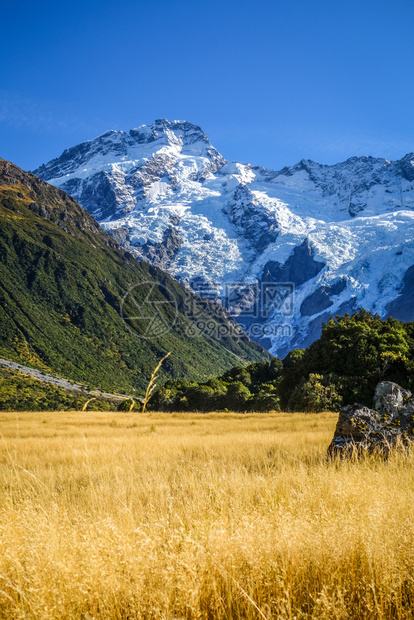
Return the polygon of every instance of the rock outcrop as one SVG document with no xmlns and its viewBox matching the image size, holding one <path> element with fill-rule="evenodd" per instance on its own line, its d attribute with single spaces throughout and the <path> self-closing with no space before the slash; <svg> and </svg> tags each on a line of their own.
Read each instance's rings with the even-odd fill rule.
<svg viewBox="0 0 414 620">
<path fill-rule="evenodd" d="M 355 453 L 367 453 L 378 452 L 386 456 L 392 448 L 399 446 L 408 446 L 414 442 L 414 400 L 411 393 L 392 382 L 385 381 L 378 384 L 375 391 L 373 410 L 358 403 L 341 409 L 333 439 L 328 449 L 328 456 L 340 455 L 349 456 Z"/>
</svg>

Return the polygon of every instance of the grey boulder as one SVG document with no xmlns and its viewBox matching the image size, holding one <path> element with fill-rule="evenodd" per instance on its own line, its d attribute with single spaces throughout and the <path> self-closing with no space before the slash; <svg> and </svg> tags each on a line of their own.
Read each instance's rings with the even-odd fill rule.
<svg viewBox="0 0 414 620">
<path fill-rule="evenodd" d="M 414 401 L 411 393 L 393 382 L 385 381 L 378 384 L 375 389 L 373 409 L 357 404 L 343 407 L 340 412 L 333 439 L 328 449 L 328 456 L 342 455 L 347 456 L 354 454 L 370 453 L 377 452 L 387 456 L 392 448 L 400 446 L 408 446 L 414 442 Z"/>
</svg>

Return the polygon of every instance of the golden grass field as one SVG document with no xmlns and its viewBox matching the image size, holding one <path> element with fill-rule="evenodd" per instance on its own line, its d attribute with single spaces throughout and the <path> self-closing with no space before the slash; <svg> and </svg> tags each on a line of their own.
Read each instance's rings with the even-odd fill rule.
<svg viewBox="0 0 414 620">
<path fill-rule="evenodd" d="M 414 618 L 414 456 L 398 454 L 385 463 L 372 458 L 361 462 L 326 463 L 325 454 L 338 417 L 333 414 L 129 414 L 95 413 L 0 413 L 1 444 L 0 515 L 0 619 L 152 619 L 323 618 L 330 619 Z"/>
</svg>

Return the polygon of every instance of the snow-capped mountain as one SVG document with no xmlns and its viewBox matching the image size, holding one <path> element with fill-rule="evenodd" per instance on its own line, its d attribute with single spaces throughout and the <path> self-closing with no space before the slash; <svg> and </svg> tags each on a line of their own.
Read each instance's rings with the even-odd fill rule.
<svg viewBox="0 0 414 620">
<path fill-rule="evenodd" d="M 330 316 L 363 307 L 384 316 L 391 314 L 406 321 L 414 319 L 414 153 L 397 161 L 368 157 L 353 158 L 332 167 L 305 160 L 279 171 L 228 161 L 211 145 L 204 131 L 191 123 L 163 120 L 128 131 L 111 131 L 67 150 L 60 157 L 33 171 L 40 177 L 70 194 L 98 220 L 106 230 L 138 258 L 158 265 L 202 295 L 220 298 L 240 320 L 253 338 L 265 345 L 272 353 L 282 355 L 292 348 L 306 346 L 319 336 L 322 322 Z"/>
</svg>

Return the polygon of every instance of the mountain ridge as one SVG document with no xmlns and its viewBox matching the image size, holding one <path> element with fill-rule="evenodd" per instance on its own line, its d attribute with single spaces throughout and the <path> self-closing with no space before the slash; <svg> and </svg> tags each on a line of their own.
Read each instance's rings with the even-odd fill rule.
<svg viewBox="0 0 414 620">
<path fill-rule="evenodd" d="M 98 219 L 102 226 L 136 257 L 159 266 L 201 295 L 215 295 L 248 330 L 255 323 L 242 317 L 264 296 L 260 292 L 265 282 L 284 284 L 275 275 L 297 273 L 301 268 L 309 277 L 292 278 L 293 312 L 288 317 L 283 308 L 273 308 L 267 321 L 259 320 L 263 328 L 257 339 L 273 353 L 282 356 L 294 347 L 305 347 L 319 336 L 322 323 L 332 314 L 342 314 L 360 307 L 386 316 L 390 307 L 397 318 L 404 310 L 404 318 L 412 318 L 402 294 L 407 271 L 414 263 L 414 154 L 410 153 L 395 161 L 367 156 L 353 157 L 335 165 L 319 164 L 308 159 L 276 171 L 253 165 L 227 161 L 210 143 L 201 129 L 191 123 L 162 120 L 117 136 L 117 140 L 135 140 L 131 133 L 143 138 L 134 142 L 127 154 L 116 156 L 100 150 L 95 142 L 93 155 L 80 166 L 73 165 L 71 173 L 65 173 L 65 163 L 58 158 L 38 169 L 38 173 L 71 194 Z M 237 285 L 241 302 L 230 304 L 225 291 L 232 283 Z M 317 273 L 313 273 L 312 260 L 324 265 Z M 305 242 L 310 246 L 310 254 L 299 250 Z M 186 135 L 191 135 L 193 141 L 187 145 Z M 287 265 L 295 263 L 294 271 Z"/>
</svg>

